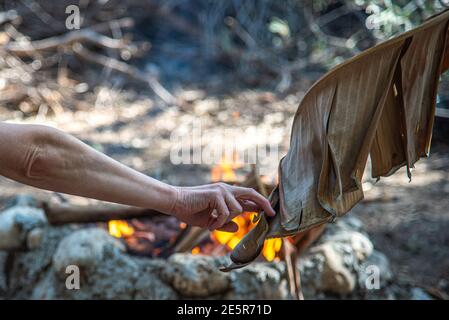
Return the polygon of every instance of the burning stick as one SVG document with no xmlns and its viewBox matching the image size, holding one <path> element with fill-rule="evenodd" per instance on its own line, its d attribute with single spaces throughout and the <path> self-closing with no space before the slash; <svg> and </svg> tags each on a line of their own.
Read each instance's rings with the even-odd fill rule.
<svg viewBox="0 0 449 320">
<path fill-rule="evenodd" d="M 42 205 L 48 221 L 52 225 L 59 225 L 73 223 L 82 223 L 105 222 L 112 220 L 120 220 L 144 217 L 152 217 L 164 215 L 164 214 L 154 210 L 118 205 L 106 204 L 99 206 L 74 206 L 50 204 L 45 201 Z"/>
<path fill-rule="evenodd" d="M 174 248 L 174 252 L 188 252 L 190 251 L 200 243 L 203 239 L 209 235 L 209 231 L 207 229 L 203 229 L 198 227 L 193 227 L 189 228 L 185 228 L 186 232 L 181 233 L 182 237 L 179 241 L 175 246 Z"/>
</svg>

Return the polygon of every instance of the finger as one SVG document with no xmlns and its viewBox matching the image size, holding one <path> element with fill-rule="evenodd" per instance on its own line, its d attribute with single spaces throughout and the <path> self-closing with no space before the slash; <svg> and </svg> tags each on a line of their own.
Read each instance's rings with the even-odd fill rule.
<svg viewBox="0 0 449 320">
<path fill-rule="evenodd" d="M 219 231 L 228 232 L 232 233 L 237 232 L 239 227 L 238 226 L 235 222 L 231 221 L 229 221 L 220 228 L 218 228 Z"/>
<path fill-rule="evenodd" d="M 238 201 L 242 208 L 242 212 L 238 213 L 231 213 L 229 219 L 230 221 L 244 212 L 258 212 L 262 209 L 257 204 L 249 200 L 235 199 Z"/>
<path fill-rule="evenodd" d="M 243 209 L 243 211 L 248 212 L 256 212 L 260 211 L 260 207 L 255 203 L 249 200 L 244 200 L 240 199 L 242 200 L 238 200 L 241 205 Z"/>
<path fill-rule="evenodd" d="M 222 227 L 228 220 L 230 214 L 227 206 L 223 197 L 221 195 L 217 197 L 216 203 L 216 207 L 218 214 L 218 218 L 217 216 L 216 221 L 209 228 L 213 230 Z"/>
<path fill-rule="evenodd" d="M 232 189 L 231 189 L 233 193 L 237 198 L 246 200 L 250 200 L 257 204 L 264 212 L 270 216 L 274 216 L 276 214 L 272 207 L 271 206 L 270 202 L 264 197 L 253 189 L 249 188 L 239 187 L 232 187 Z"/>
<path fill-rule="evenodd" d="M 207 218 L 207 228 L 211 228 L 212 226 L 216 221 L 219 215 L 217 210 L 215 209 L 212 210 Z"/>
<path fill-rule="evenodd" d="M 227 193 L 225 196 L 225 200 L 226 204 L 229 209 L 231 215 L 235 216 L 241 214 L 243 211 L 243 209 L 241 205 L 237 200 L 232 193 Z"/>
</svg>

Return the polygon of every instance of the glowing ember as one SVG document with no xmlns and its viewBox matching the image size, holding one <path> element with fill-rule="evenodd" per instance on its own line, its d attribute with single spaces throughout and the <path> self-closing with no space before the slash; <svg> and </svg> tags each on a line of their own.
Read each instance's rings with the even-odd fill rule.
<svg viewBox="0 0 449 320">
<path fill-rule="evenodd" d="M 231 233 L 219 231 L 212 231 L 212 239 L 232 250 L 255 225 L 253 221 L 257 213 L 253 212 L 244 212 L 243 214 L 233 219 L 233 221 L 240 227 L 236 233 Z M 274 239 L 269 239 L 265 241 L 262 253 L 267 261 L 272 261 L 276 259 L 279 251 L 281 250 L 282 244 L 282 240 L 278 238 Z"/>
<path fill-rule="evenodd" d="M 201 250 L 200 247 L 196 246 L 198 247 L 194 247 L 191 251 L 192 255 L 195 255 L 200 254 Z"/>
<path fill-rule="evenodd" d="M 127 223 L 126 221 L 120 220 L 112 220 L 108 222 L 108 228 L 109 234 L 116 238 L 129 237 L 133 235 L 134 233 L 134 228 Z"/>
</svg>

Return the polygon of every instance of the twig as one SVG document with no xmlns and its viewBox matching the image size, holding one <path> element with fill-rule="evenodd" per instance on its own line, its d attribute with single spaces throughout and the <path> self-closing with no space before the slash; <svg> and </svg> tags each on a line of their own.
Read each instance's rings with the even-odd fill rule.
<svg viewBox="0 0 449 320">
<path fill-rule="evenodd" d="M 19 17 L 19 16 L 15 10 L 11 10 L 4 12 L 0 12 L 0 25 L 7 22 L 13 21 Z"/>
<path fill-rule="evenodd" d="M 53 225 L 59 225 L 73 223 L 82 223 L 105 222 L 111 220 L 120 220 L 145 217 L 163 216 L 164 214 L 153 210 L 117 205 L 112 205 L 106 204 L 99 206 L 84 206 L 62 205 L 50 204 L 44 201 L 41 205 L 46 215 L 48 222 Z"/>
<path fill-rule="evenodd" d="M 163 87 L 157 79 L 153 76 L 143 72 L 136 68 L 118 60 L 99 54 L 93 52 L 87 49 L 80 44 L 77 43 L 73 45 L 73 51 L 82 58 L 86 60 L 91 62 L 96 63 L 110 69 L 120 72 L 140 81 L 147 83 L 154 92 L 157 95 L 166 103 L 171 105 L 175 105 L 179 104 L 178 99 L 173 96 L 168 90 Z"/>
<path fill-rule="evenodd" d="M 76 42 L 88 42 L 103 47 L 113 49 L 121 49 L 126 47 L 126 43 L 124 41 L 111 38 L 98 33 L 90 29 L 85 29 L 70 32 L 61 36 L 50 37 L 45 39 L 22 43 L 18 42 L 7 43 L 3 48 L 7 51 L 21 56 L 33 54 L 37 51 L 44 51 L 70 45 Z"/>
<path fill-rule="evenodd" d="M 188 230 L 180 240 L 174 248 L 174 252 L 188 252 L 190 251 L 196 246 L 209 234 L 209 230 L 197 227 L 192 227 L 188 229 Z"/>
</svg>

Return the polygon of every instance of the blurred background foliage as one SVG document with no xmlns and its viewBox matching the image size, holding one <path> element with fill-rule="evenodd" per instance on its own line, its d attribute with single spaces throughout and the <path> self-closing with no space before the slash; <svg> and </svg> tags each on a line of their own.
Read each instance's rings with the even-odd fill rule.
<svg viewBox="0 0 449 320">
<path fill-rule="evenodd" d="M 449 0 L 317 0 L 282 0 L 261 0 L 255 1 L 233 0 L 126 0 L 39 0 L 2 0 L 0 4 L 0 45 L 7 45 L 11 43 L 28 44 L 33 41 L 68 34 L 65 22 L 67 15 L 65 8 L 72 3 L 80 8 L 82 29 L 90 29 L 107 22 L 111 27 L 102 30 L 102 34 L 114 39 L 121 39 L 126 46 L 119 48 L 106 48 L 90 41 L 82 44 L 85 48 L 102 55 L 96 62 L 89 61 L 89 67 L 106 61 L 105 56 L 145 72 L 136 78 L 141 79 L 148 75 L 158 78 L 168 89 L 179 84 L 209 82 L 211 74 L 222 76 L 227 73 L 233 77 L 233 85 L 262 88 L 284 93 L 295 89 L 294 84 L 305 77 L 313 79 L 335 65 L 374 45 L 399 33 L 410 29 L 449 6 Z M 98 72 L 91 68 L 86 68 L 86 60 L 76 54 L 70 43 L 57 46 L 51 50 L 20 56 L 20 61 L 30 65 L 32 74 L 19 78 L 26 86 L 41 79 L 51 79 L 67 69 L 71 77 L 87 83 L 91 89 L 101 81 L 110 81 L 111 70 L 103 71 L 104 77 L 98 77 Z M 132 27 L 120 27 L 119 20 L 128 17 L 134 22 Z M 5 71 L 12 68 L 6 59 L 0 67 Z M 125 76 L 133 73 L 126 69 Z M 6 50 L 5 57 L 9 54 L 15 54 Z M 59 92 L 72 89 L 66 87 Z M 6 78 L 12 75 L 4 73 Z"/>
</svg>

